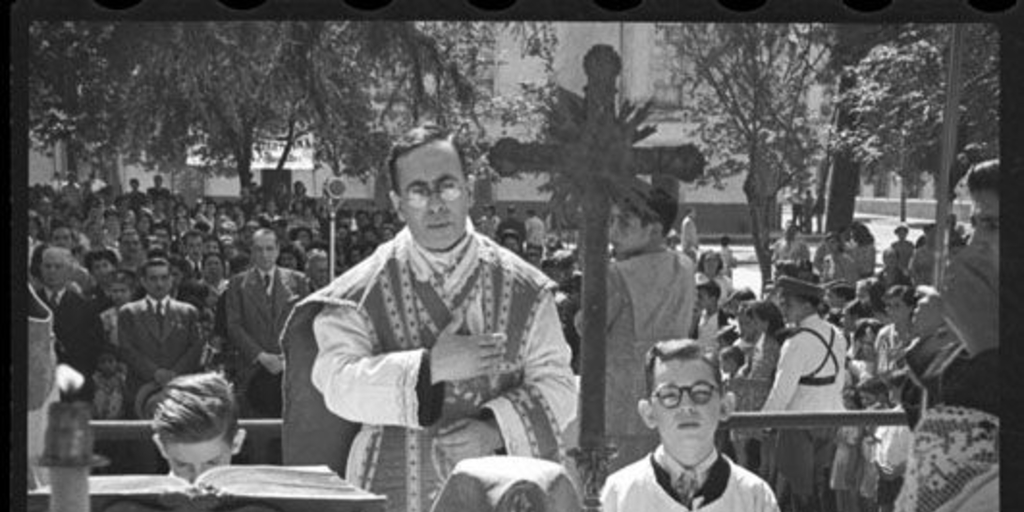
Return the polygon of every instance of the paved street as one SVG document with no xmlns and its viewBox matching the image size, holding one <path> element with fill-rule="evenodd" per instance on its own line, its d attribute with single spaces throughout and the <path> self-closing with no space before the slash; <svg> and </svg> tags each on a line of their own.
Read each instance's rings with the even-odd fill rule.
<svg viewBox="0 0 1024 512">
<path fill-rule="evenodd" d="M 745 286 L 753 290 L 756 294 L 760 295 L 761 278 L 753 246 L 745 245 L 732 246 L 733 252 L 739 266 L 734 270 L 733 277 L 734 284 L 737 288 Z M 881 266 L 882 251 L 889 246 L 896 240 L 895 229 L 900 223 L 898 217 L 889 217 L 866 215 L 858 215 L 856 218 L 868 226 L 876 240 L 877 257 L 876 266 Z M 920 227 L 932 221 L 925 219 L 908 219 L 907 223 L 910 231 L 907 239 L 913 242 L 924 233 Z M 701 246 L 701 250 L 718 249 L 717 245 L 706 244 Z M 817 248 L 818 243 L 809 243 L 812 255 Z"/>
</svg>

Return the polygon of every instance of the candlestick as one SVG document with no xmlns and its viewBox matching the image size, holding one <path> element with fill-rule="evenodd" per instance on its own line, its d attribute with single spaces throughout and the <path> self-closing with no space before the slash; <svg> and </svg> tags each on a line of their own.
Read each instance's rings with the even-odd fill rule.
<svg viewBox="0 0 1024 512">
<path fill-rule="evenodd" d="M 66 403 L 52 403 L 48 410 L 48 426 L 45 437 L 45 448 L 38 465 L 49 468 L 51 477 L 50 512 L 89 512 L 90 508 L 88 479 L 91 467 L 105 465 L 108 461 L 104 458 L 93 454 L 94 439 L 89 424 L 91 418 L 90 405 L 84 402 Z"/>
</svg>

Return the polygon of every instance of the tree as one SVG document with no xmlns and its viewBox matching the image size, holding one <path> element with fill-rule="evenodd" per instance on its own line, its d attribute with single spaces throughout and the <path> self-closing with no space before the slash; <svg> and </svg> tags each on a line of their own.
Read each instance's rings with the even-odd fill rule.
<svg viewBox="0 0 1024 512">
<path fill-rule="evenodd" d="M 923 172 L 935 173 L 938 169 L 939 136 L 942 122 L 948 52 L 948 32 L 944 26 L 910 26 L 903 28 L 895 39 L 875 45 L 852 69 L 859 81 L 840 98 L 855 116 L 858 123 L 839 134 L 841 147 L 851 150 L 854 156 L 870 174 L 886 173 L 892 170 L 909 179 Z M 964 101 L 961 107 L 963 119 L 960 126 L 961 144 L 978 143 L 998 144 L 998 61 L 997 42 L 994 28 L 984 25 L 968 25 L 965 45 L 972 54 L 964 63 Z"/>
<path fill-rule="evenodd" d="M 817 129 L 807 103 L 807 90 L 820 81 L 820 75 L 827 58 L 827 31 L 819 25 L 743 24 L 666 25 L 668 39 L 679 57 L 676 72 L 681 82 L 692 89 L 693 101 L 683 107 L 692 115 L 701 144 L 711 154 L 708 172 L 717 177 L 746 172 L 743 187 L 753 228 L 754 244 L 763 280 L 766 284 L 772 274 L 769 246 L 770 232 L 775 223 L 778 191 L 804 177 L 820 155 Z"/>
<path fill-rule="evenodd" d="M 112 48 L 112 26 L 108 24 L 34 23 L 29 25 L 29 60 L 30 66 L 29 87 L 30 91 L 29 114 L 31 138 L 35 145 L 49 148 L 59 143 L 63 144 L 67 155 L 69 178 L 77 179 L 79 159 L 102 166 L 116 150 L 116 106 L 120 88 L 108 80 L 112 62 L 106 56 Z"/>
<path fill-rule="evenodd" d="M 863 28 L 838 40 L 835 52 L 846 57 L 836 61 L 842 73 L 837 106 L 842 121 L 835 126 L 836 146 L 833 185 L 829 211 L 829 229 L 838 229 L 849 224 L 853 216 L 853 205 L 862 171 L 870 180 L 894 172 L 906 182 L 917 182 L 923 174 L 938 175 L 942 121 L 949 43 L 949 27 L 941 25 L 902 25 L 874 29 Z M 965 27 L 963 89 L 957 149 L 973 144 L 979 146 L 982 154 L 998 154 L 998 35 L 994 26 L 978 24 Z M 955 185 L 967 168 L 958 165 L 951 174 L 951 185 Z"/>
<path fill-rule="evenodd" d="M 382 161 L 388 142 L 387 131 L 398 125 L 427 119 L 451 126 L 479 125 L 480 105 L 489 103 L 478 79 L 488 63 L 480 50 L 493 46 L 495 24 L 472 22 L 229 22 L 207 23 L 79 23 L 39 24 L 31 35 L 38 53 L 53 53 L 46 66 L 33 68 L 33 79 L 47 94 L 36 101 L 33 129 L 48 135 L 44 143 L 57 137 L 88 142 L 92 136 L 127 155 L 130 159 L 152 166 L 183 166 L 191 150 L 211 169 L 237 175 L 243 187 L 251 183 L 252 148 L 263 139 L 283 140 L 282 166 L 296 139 L 312 133 L 318 161 L 328 163 L 337 172 L 365 176 Z M 522 24 L 517 29 L 524 46 L 542 52 L 547 45 L 542 24 Z M 99 101 L 81 102 L 75 94 L 62 96 L 48 91 L 72 90 L 61 84 L 81 84 L 79 90 L 104 95 Z M 81 131 L 81 119 L 104 121 L 103 130 Z M 67 118 L 79 121 L 58 123 Z"/>
</svg>

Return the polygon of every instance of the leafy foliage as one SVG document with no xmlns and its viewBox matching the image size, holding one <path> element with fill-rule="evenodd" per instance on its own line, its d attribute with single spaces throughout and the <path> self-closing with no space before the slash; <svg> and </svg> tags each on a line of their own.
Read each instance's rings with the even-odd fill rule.
<svg viewBox="0 0 1024 512">
<path fill-rule="evenodd" d="M 662 25 L 667 40 L 678 56 L 674 70 L 680 83 L 688 85 L 692 100 L 684 106 L 697 127 L 696 134 L 710 154 L 709 175 L 714 178 L 746 172 L 743 188 L 749 204 L 758 259 L 765 279 L 771 275 L 767 244 L 777 194 L 782 188 L 805 180 L 822 153 L 816 124 L 808 105 L 808 89 L 821 81 L 828 56 L 829 32 L 822 25 L 778 24 L 686 24 L 682 25 Z"/>
<path fill-rule="evenodd" d="M 906 179 L 916 179 L 923 173 L 936 173 L 938 169 L 950 40 L 949 27 L 936 25 L 907 25 L 892 38 L 877 43 L 861 60 L 849 67 L 848 72 L 857 77 L 855 84 L 838 99 L 855 115 L 855 124 L 837 133 L 837 149 L 850 151 L 871 178 L 881 173 L 896 172 Z M 989 25 L 966 25 L 965 31 L 959 135 L 960 147 L 972 142 L 985 145 L 985 152 L 998 153 L 998 42 L 996 29 Z"/>
<path fill-rule="evenodd" d="M 191 151 L 212 171 L 237 173 L 244 187 L 251 181 L 252 150 L 261 140 L 282 139 L 288 149 L 299 138 L 312 134 L 318 162 L 330 165 L 336 172 L 366 176 L 384 159 L 390 132 L 410 124 L 428 120 L 452 127 L 479 127 L 466 131 L 477 145 L 485 135 L 479 116 L 503 111 L 490 105 L 485 76 L 492 64 L 485 50 L 493 47 L 496 31 L 508 26 L 475 22 L 313 22 L 125 23 L 40 23 L 31 27 L 33 96 L 31 121 L 34 137 L 43 146 L 58 140 L 69 141 L 87 155 L 98 145 L 150 166 L 182 166 Z M 553 33 L 540 23 L 513 27 L 524 49 L 544 53 Z"/>
</svg>

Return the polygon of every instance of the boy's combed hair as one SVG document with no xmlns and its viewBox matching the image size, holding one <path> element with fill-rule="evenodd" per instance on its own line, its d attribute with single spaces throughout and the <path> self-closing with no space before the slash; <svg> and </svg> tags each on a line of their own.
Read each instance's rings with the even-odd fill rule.
<svg viewBox="0 0 1024 512">
<path fill-rule="evenodd" d="M 720 364 L 717 353 L 704 347 L 692 339 L 677 339 L 658 342 L 647 352 L 644 371 L 645 371 L 646 396 L 650 396 L 654 390 L 654 368 L 657 361 L 665 362 L 673 360 L 686 361 L 696 360 L 705 362 L 712 370 L 716 385 L 721 389 L 722 383 Z"/>
<path fill-rule="evenodd" d="M 185 443 L 205 442 L 220 437 L 231 443 L 238 429 L 238 410 L 232 385 L 220 373 L 202 373 L 177 377 L 168 384 L 164 391 L 166 395 L 156 408 L 152 423 L 153 432 L 164 442 Z"/>
</svg>

